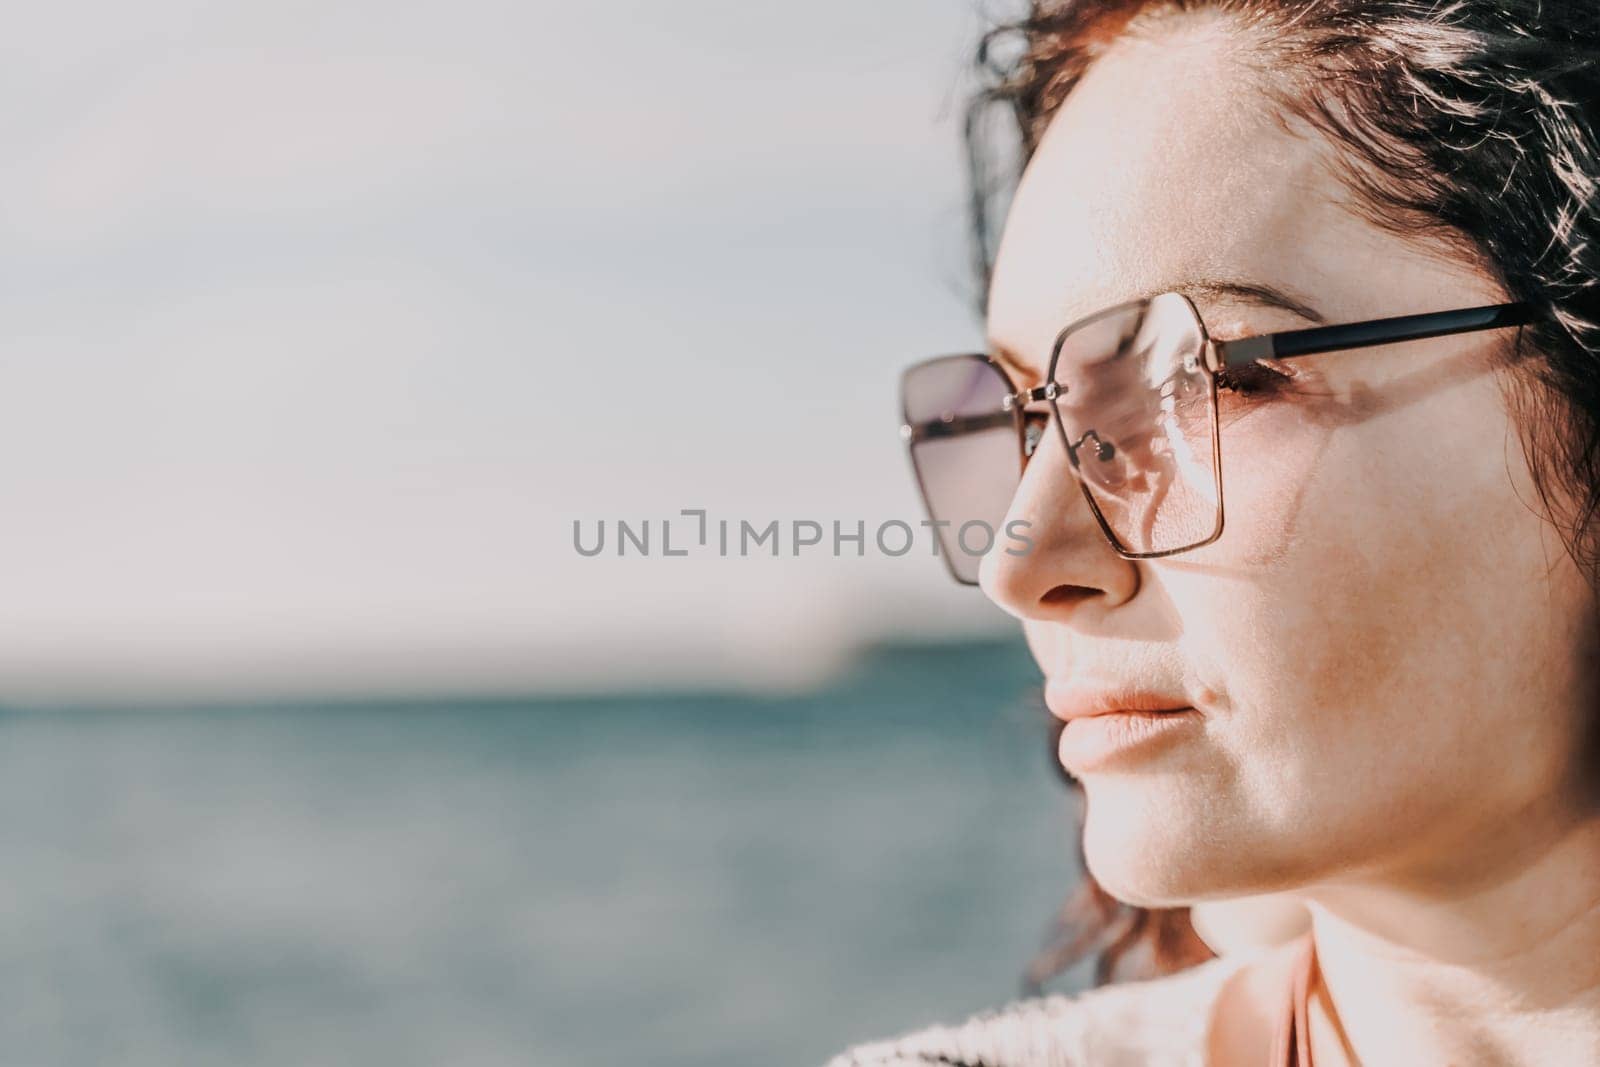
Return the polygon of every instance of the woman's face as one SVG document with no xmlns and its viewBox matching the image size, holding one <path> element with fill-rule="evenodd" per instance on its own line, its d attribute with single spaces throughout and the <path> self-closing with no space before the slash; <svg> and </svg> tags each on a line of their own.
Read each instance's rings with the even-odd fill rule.
<svg viewBox="0 0 1600 1067">
<path fill-rule="evenodd" d="M 1489 353 L 1510 338 L 1495 331 L 1286 360 L 1305 376 L 1251 398 L 1220 391 L 1226 527 L 1219 541 L 1168 559 L 1125 561 L 1103 539 L 1052 432 L 1029 464 L 1007 520 L 1027 520 L 1036 547 L 1025 557 L 994 551 L 982 562 L 985 593 L 1021 619 L 1051 695 L 1074 685 L 1128 686 L 1173 695 L 1199 710 L 1187 725 L 1083 766 L 1064 742 L 1065 761 L 1086 787 L 1085 852 L 1091 872 L 1117 897 L 1152 906 L 1349 880 L 1458 886 L 1545 844 L 1575 808 L 1592 680 L 1583 650 L 1595 644 L 1588 586 L 1544 518 Z M 1073 319 L 1141 294 L 1187 291 L 1215 338 L 1501 302 L 1506 296 L 1476 267 L 1363 222 L 1333 167 L 1336 150 L 1313 131 L 1280 120 L 1239 59 L 1241 40 L 1221 21 L 1195 20 L 1115 43 L 1093 66 L 1052 121 L 1014 199 L 994 274 L 989 315 L 992 344 L 1015 363 L 1022 386 L 1040 382 L 1056 333 Z M 1260 290 L 1276 290 L 1301 310 L 1275 306 Z"/>
</svg>

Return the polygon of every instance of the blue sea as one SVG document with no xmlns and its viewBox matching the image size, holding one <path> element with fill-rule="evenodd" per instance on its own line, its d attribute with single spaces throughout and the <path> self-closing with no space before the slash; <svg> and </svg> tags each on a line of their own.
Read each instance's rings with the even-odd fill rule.
<svg viewBox="0 0 1600 1067">
<path fill-rule="evenodd" d="M 0 1048 L 7 1065 L 610 1065 L 815 1065 L 847 1044 L 999 1005 L 1017 995 L 1019 975 L 1075 878 L 1073 798 L 1053 772 L 1045 716 L 1028 693 L 1038 675 L 1019 641 L 880 646 L 825 689 L 784 697 L 726 693 L 218 708 L 6 711 L 0 718 L 0 945 Z"/>
</svg>

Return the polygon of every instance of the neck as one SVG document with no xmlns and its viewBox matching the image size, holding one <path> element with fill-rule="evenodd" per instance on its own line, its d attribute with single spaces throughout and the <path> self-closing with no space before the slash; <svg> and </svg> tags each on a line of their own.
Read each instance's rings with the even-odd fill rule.
<svg viewBox="0 0 1600 1067">
<path fill-rule="evenodd" d="M 1312 1038 L 1320 1066 L 1354 1056 L 1358 1062 L 1484 1064 L 1600 1063 L 1600 817 L 1574 823 L 1518 824 L 1473 858 L 1458 852 L 1450 871 L 1437 864 L 1429 871 L 1327 884 L 1307 892 L 1321 981 L 1319 993 L 1326 1015 L 1313 1019 Z M 1483 859 L 1498 850 L 1493 866 Z"/>
</svg>

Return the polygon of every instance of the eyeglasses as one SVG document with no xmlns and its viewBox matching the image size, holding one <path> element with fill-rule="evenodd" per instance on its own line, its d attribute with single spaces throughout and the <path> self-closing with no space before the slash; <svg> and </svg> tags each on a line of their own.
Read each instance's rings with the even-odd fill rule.
<svg viewBox="0 0 1600 1067">
<path fill-rule="evenodd" d="M 1075 477 L 1106 539 L 1123 559 L 1161 558 L 1200 547 L 1220 538 L 1224 519 L 1217 389 L 1234 389 L 1256 362 L 1527 324 L 1533 318 L 1530 304 L 1511 303 L 1286 331 L 1223 342 L 1211 340 L 1193 303 L 1182 293 L 1166 293 L 1108 308 L 1068 325 L 1055 339 L 1044 385 L 1018 390 L 1001 366 L 985 354 L 950 355 L 918 362 L 901 377 L 902 428 L 919 490 L 951 574 L 962 584 L 976 584 L 981 557 L 994 545 L 1028 460 L 1042 441 L 1052 414 Z M 983 552 L 967 548 L 981 541 Z"/>
</svg>

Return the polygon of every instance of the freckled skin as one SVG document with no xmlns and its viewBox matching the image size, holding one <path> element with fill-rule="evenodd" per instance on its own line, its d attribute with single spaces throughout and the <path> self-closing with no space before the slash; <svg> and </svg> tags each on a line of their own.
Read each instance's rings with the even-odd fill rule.
<svg viewBox="0 0 1600 1067">
<path fill-rule="evenodd" d="M 1156 906 L 1326 884 L 1429 888 L 1492 880 L 1579 817 L 1573 800 L 1585 775 L 1583 735 L 1596 679 L 1581 649 L 1594 638 L 1589 587 L 1542 515 L 1490 355 L 1511 335 L 1498 331 L 1287 360 L 1305 377 L 1256 401 L 1221 394 L 1225 531 L 1219 542 L 1170 559 L 1123 561 L 1103 539 L 1071 476 L 1058 436 L 1046 435 L 1006 519 L 1030 521 L 1037 548 L 1024 557 L 990 553 L 980 575 L 986 594 L 1019 618 L 1045 675 L 1065 679 L 1077 672 L 1183 690 L 1205 702 L 1203 729 L 1139 763 L 1086 774 L 1085 852 L 1091 872 L 1118 898 Z M 991 338 L 1042 375 L 1055 334 L 1072 319 L 1196 274 L 1284 287 L 1303 296 L 1331 323 L 1494 303 L 1507 298 L 1481 269 L 1373 227 L 1348 208 L 1350 196 L 1329 166 L 1333 149 L 1314 132 L 1278 121 L 1227 31 L 1203 20 L 1143 39 L 1118 41 L 1096 62 L 1051 123 L 1015 197 L 997 262 L 989 307 Z M 1197 300 L 1209 329 L 1253 334 L 1309 325 L 1292 312 Z"/>
</svg>

